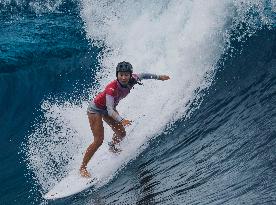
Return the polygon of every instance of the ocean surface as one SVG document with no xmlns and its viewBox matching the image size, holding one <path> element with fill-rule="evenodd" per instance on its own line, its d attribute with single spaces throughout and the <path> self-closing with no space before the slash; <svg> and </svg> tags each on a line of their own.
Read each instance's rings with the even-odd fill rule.
<svg viewBox="0 0 276 205">
<path fill-rule="evenodd" d="M 124 204 L 151 205 L 158 204 L 236 205 L 276 204 L 276 0 L 184 0 L 142 1 L 52 0 L 0 0 L 0 7 L 0 180 L 0 205 L 50 204 L 83 205 Z M 134 121 L 127 129 L 127 136 L 121 145 L 123 152 L 117 156 L 109 153 L 107 144 L 112 138 L 112 130 L 105 124 L 105 141 L 89 163 L 90 172 L 101 181 L 98 185 L 68 198 L 53 201 L 44 199 L 43 195 L 71 171 L 79 168 L 85 148 L 93 141 L 86 114 L 86 109 L 89 102 L 107 83 L 115 78 L 115 65 L 122 60 L 131 62 L 136 73 L 143 72 L 169 75 L 172 79 L 165 81 L 145 80 L 142 86 L 137 85 L 128 97 L 120 102 L 118 109 L 122 116 Z"/>
</svg>

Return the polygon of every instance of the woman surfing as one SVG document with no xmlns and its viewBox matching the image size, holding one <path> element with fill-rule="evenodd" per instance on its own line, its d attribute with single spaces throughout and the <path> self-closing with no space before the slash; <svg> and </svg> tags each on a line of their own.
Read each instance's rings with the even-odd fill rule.
<svg viewBox="0 0 276 205">
<path fill-rule="evenodd" d="M 124 98 L 128 95 L 135 84 L 141 84 L 141 80 L 147 79 L 166 80 L 170 79 L 170 77 L 166 75 L 160 75 L 145 73 L 133 74 L 133 70 L 132 65 L 128 62 L 123 61 L 119 63 L 116 68 L 116 80 L 111 81 L 105 88 L 103 92 L 99 93 L 89 105 L 87 111 L 90 127 L 92 131 L 94 137 L 94 141 L 88 147 L 84 155 L 82 163 L 80 167 L 80 173 L 82 177 L 91 177 L 91 175 L 87 169 L 87 165 L 90 160 L 94 154 L 103 142 L 104 138 L 104 133 L 103 120 L 111 127 L 114 132 L 112 140 L 109 144 L 109 150 L 116 153 L 121 151 L 117 146 L 123 139 L 126 135 L 125 126 L 131 125 L 131 120 L 125 119 L 121 117 L 116 108 L 120 100 Z"/>
</svg>

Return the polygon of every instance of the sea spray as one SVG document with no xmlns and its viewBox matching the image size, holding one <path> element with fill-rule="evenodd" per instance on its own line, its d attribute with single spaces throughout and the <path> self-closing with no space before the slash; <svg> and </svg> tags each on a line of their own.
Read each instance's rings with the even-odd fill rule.
<svg viewBox="0 0 276 205">
<path fill-rule="evenodd" d="M 91 92 L 91 100 L 111 80 L 115 78 L 115 67 L 118 62 L 124 60 L 131 62 L 134 67 L 134 72 L 145 72 L 170 75 L 171 80 L 162 82 L 151 80 L 144 81 L 144 86 L 136 86 L 128 97 L 122 101 L 118 107 L 119 112 L 125 117 L 134 121 L 133 125 L 127 128 L 127 136 L 122 145 L 123 151 L 120 156 L 115 156 L 108 152 L 107 142 L 111 140 L 112 132 L 110 128 L 105 125 L 105 140 L 103 145 L 96 153 L 89 164 L 92 174 L 106 183 L 127 163 L 134 158 L 147 146 L 147 142 L 162 133 L 166 127 L 184 116 L 190 105 L 194 100 L 199 99 L 198 92 L 209 87 L 215 74 L 216 64 L 226 49 L 230 31 L 234 28 L 235 16 L 237 2 L 216 0 L 208 1 L 139 1 L 118 1 L 114 2 L 102 1 L 88 1 L 83 0 L 81 4 L 81 14 L 87 34 L 87 38 L 91 39 L 92 44 L 103 48 L 98 58 L 102 68 L 98 73 L 99 86 Z M 38 125 L 33 133 L 29 136 L 28 153 L 28 158 L 30 162 L 30 167 L 34 172 L 44 192 L 48 190 L 71 170 L 79 167 L 86 147 L 94 140 L 87 121 L 86 108 L 88 101 L 79 106 L 70 101 L 65 103 L 45 102 L 49 108 L 44 109 L 45 120 Z M 45 166 L 54 159 L 56 160 L 55 166 Z M 47 135 L 47 146 L 42 146 L 45 141 Z M 65 158 L 65 163 L 58 163 L 63 160 L 59 156 Z M 42 149 L 34 149 L 35 145 Z M 58 128 L 58 132 L 52 131 Z"/>
</svg>

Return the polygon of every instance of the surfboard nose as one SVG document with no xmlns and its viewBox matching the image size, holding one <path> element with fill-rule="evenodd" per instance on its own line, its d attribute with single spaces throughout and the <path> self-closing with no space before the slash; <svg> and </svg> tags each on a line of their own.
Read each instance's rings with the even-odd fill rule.
<svg viewBox="0 0 276 205">
<path fill-rule="evenodd" d="M 53 200 L 67 197 L 78 193 L 87 189 L 91 187 L 99 182 L 99 179 L 95 178 L 87 178 L 81 177 L 78 171 L 72 171 L 64 178 L 58 183 L 47 193 L 43 196 L 43 198 L 49 200 Z"/>
</svg>

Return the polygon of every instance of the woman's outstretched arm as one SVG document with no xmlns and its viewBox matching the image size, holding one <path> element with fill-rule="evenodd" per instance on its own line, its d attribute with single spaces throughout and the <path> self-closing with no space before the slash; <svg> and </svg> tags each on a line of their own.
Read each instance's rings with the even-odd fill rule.
<svg viewBox="0 0 276 205">
<path fill-rule="evenodd" d="M 162 81 L 170 79 L 171 78 L 167 75 L 159 75 L 148 73 L 140 73 L 136 75 L 138 76 L 137 77 L 141 80 L 147 79 L 151 79 L 162 80 Z"/>
</svg>

